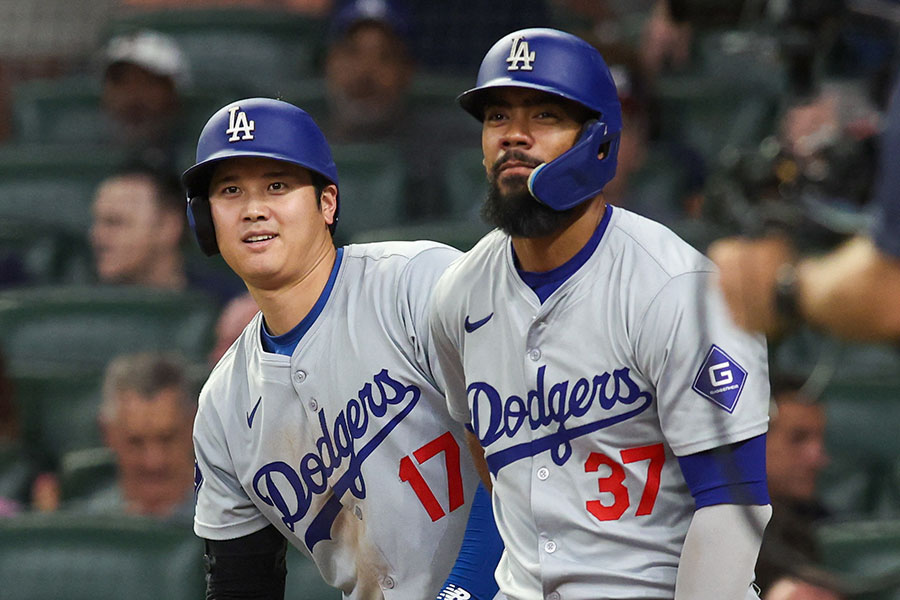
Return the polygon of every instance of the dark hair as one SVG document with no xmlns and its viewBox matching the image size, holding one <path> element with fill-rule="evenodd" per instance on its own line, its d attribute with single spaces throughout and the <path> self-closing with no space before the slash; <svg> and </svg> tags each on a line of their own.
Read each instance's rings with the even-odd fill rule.
<svg viewBox="0 0 900 600">
<path fill-rule="evenodd" d="M 119 177 L 138 176 L 148 178 L 156 189 L 160 205 L 169 210 L 184 212 L 185 208 L 185 195 L 178 177 L 168 169 L 139 158 L 129 158 L 118 166 L 110 177 Z"/>
</svg>

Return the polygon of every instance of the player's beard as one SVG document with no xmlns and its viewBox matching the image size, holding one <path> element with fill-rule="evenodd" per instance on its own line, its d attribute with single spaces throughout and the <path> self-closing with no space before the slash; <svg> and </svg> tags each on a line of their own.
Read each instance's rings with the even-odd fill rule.
<svg viewBox="0 0 900 600">
<path fill-rule="evenodd" d="M 527 189 L 527 176 L 515 175 L 506 177 L 503 182 L 509 191 L 501 191 L 498 179 L 500 166 L 505 162 L 512 159 L 536 166 L 534 159 L 516 150 L 512 150 L 499 158 L 492 166 L 489 178 L 489 191 L 481 209 L 481 216 L 489 224 L 514 237 L 531 238 L 545 237 L 560 230 L 571 221 L 574 209 L 563 211 L 556 211 L 537 201 Z"/>
</svg>

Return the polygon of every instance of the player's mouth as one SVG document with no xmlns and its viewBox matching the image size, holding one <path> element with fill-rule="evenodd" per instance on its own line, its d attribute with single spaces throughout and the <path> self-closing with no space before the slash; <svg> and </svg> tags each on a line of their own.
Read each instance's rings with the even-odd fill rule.
<svg viewBox="0 0 900 600">
<path fill-rule="evenodd" d="M 513 150 L 506 153 L 495 162 L 492 169 L 496 178 L 502 175 L 521 175 L 528 176 L 532 170 L 542 163 L 526 155 L 520 151 Z"/>
<path fill-rule="evenodd" d="M 254 233 L 247 235 L 242 238 L 242 242 L 252 247 L 262 247 L 267 245 L 278 236 L 274 233 L 262 232 L 260 233 Z"/>
</svg>

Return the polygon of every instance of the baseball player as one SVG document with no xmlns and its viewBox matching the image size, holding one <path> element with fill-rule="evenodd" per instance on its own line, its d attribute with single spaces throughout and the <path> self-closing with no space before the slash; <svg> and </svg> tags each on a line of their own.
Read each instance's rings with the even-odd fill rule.
<svg viewBox="0 0 900 600">
<path fill-rule="evenodd" d="M 495 574 L 501 591 L 512 600 L 581 600 L 614 599 L 743 600 L 757 597 L 751 583 L 762 532 L 771 512 L 765 480 L 764 452 L 769 391 L 765 339 L 742 331 L 732 323 L 715 285 L 712 264 L 663 226 L 605 202 L 601 191 L 614 175 L 621 118 L 615 85 L 600 54 L 582 39 L 553 29 L 519 30 L 500 39 L 483 58 L 475 87 L 459 96 L 460 105 L 483 123 L 482 144 L 490 190 L 482 213 L 496 228 L 446 271 L 435 288 L 431 326 L 452 417 L 468 424 L 493 488 L 494 516 L 506 547 Z"/>
<path fill-rule="evenodd" d="M 261 310 L 215 366 L 201 392 L 194 430 L 197 498 L 194 531 L 207 542 L 207 598 L 284 598 L 286 539 L 315 561 L 324 579 L 351 599 L 421 599 L 435 596 L 452 570 L 479 481 L 464 445 L 463 427 L 450 418 L 436 379 L 426 312 L 434 282 L 459 251 L 433 242 L 392 242 L 335 248 L 331 237 L 338 220 L 338 176 L 327 142 L 313 120 L 301 109 L 277 100 L 254 98 L 231 103 L 212 115 L 199 137 L 196 164 L 184 173 L 189 220 L 203 251 L 209 255 L 219 253 L 243 280 Z M 491 574 L 501 551 L 499 539 L 482 559 L 488 568 L 468 568 L 473 596 L 486 600 L 497 590 Z M 488 519 L 491 523 L 489 500 L 482 487 Z"/>
</svg>

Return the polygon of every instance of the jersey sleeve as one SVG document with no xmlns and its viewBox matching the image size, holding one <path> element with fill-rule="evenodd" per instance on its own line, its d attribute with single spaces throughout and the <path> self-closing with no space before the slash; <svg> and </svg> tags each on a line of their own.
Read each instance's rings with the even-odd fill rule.
<svg viewBox="0 0 900 600">
<path fill-rule="evenodd" d="M 635 343 L 636 360 L 642 371 L 653 383 L 656 390 L 660 423 L 663 434 L 675 454 L 679 456 L 700 452 L 760 435 L 768 429 L 769 382 L 766 341 L 763 335 L 745 332 L 733 322 L 722 297 L 714 271 L 694 271 L 672 277 L 655 295 L 641 319 Z"/>
<path fill-rule="evenodd" d="M 200 537 L 212 540 L 225 540 L 249 535 L 266 527 L 270 523 L 251 501 L 237 479 L 226 441 L 225 432 L 220 418 L 204 389 L 195 421 L 193 435 L 197 472 L 195 476 L 196 500 L 194 531 Z"/>
<path fill-rule="evenodd" d="M 466 383 L 462 360 L 462 344 L 460 327 L 461 319 L 453 317 L 457 311 L 452 301 L 453 273 L 452 268 L 438 281 L 433 295 L 429 321 L 434 354 L 438 367 L 435 371 L 440 388 L 444 391 L 450 415 L 455 420 L 465 423 L 469 423 L 469 414 L 466 390 Z"/>
<path fill-rule="evenodd" d="M 429 316 L 433 293 L 436 283 L 452 261 L 461 255 L 460 251 L 445 245 L 435 245 L 413 256 L 401 276 L 400 313 L 408 334 L 414 345 L 416 363 L 437 387 L 443 391 L 440 379 L 435 372 L 438 367 L 434 358 L 435 350 L 429 326 Z"/>
</svg>

